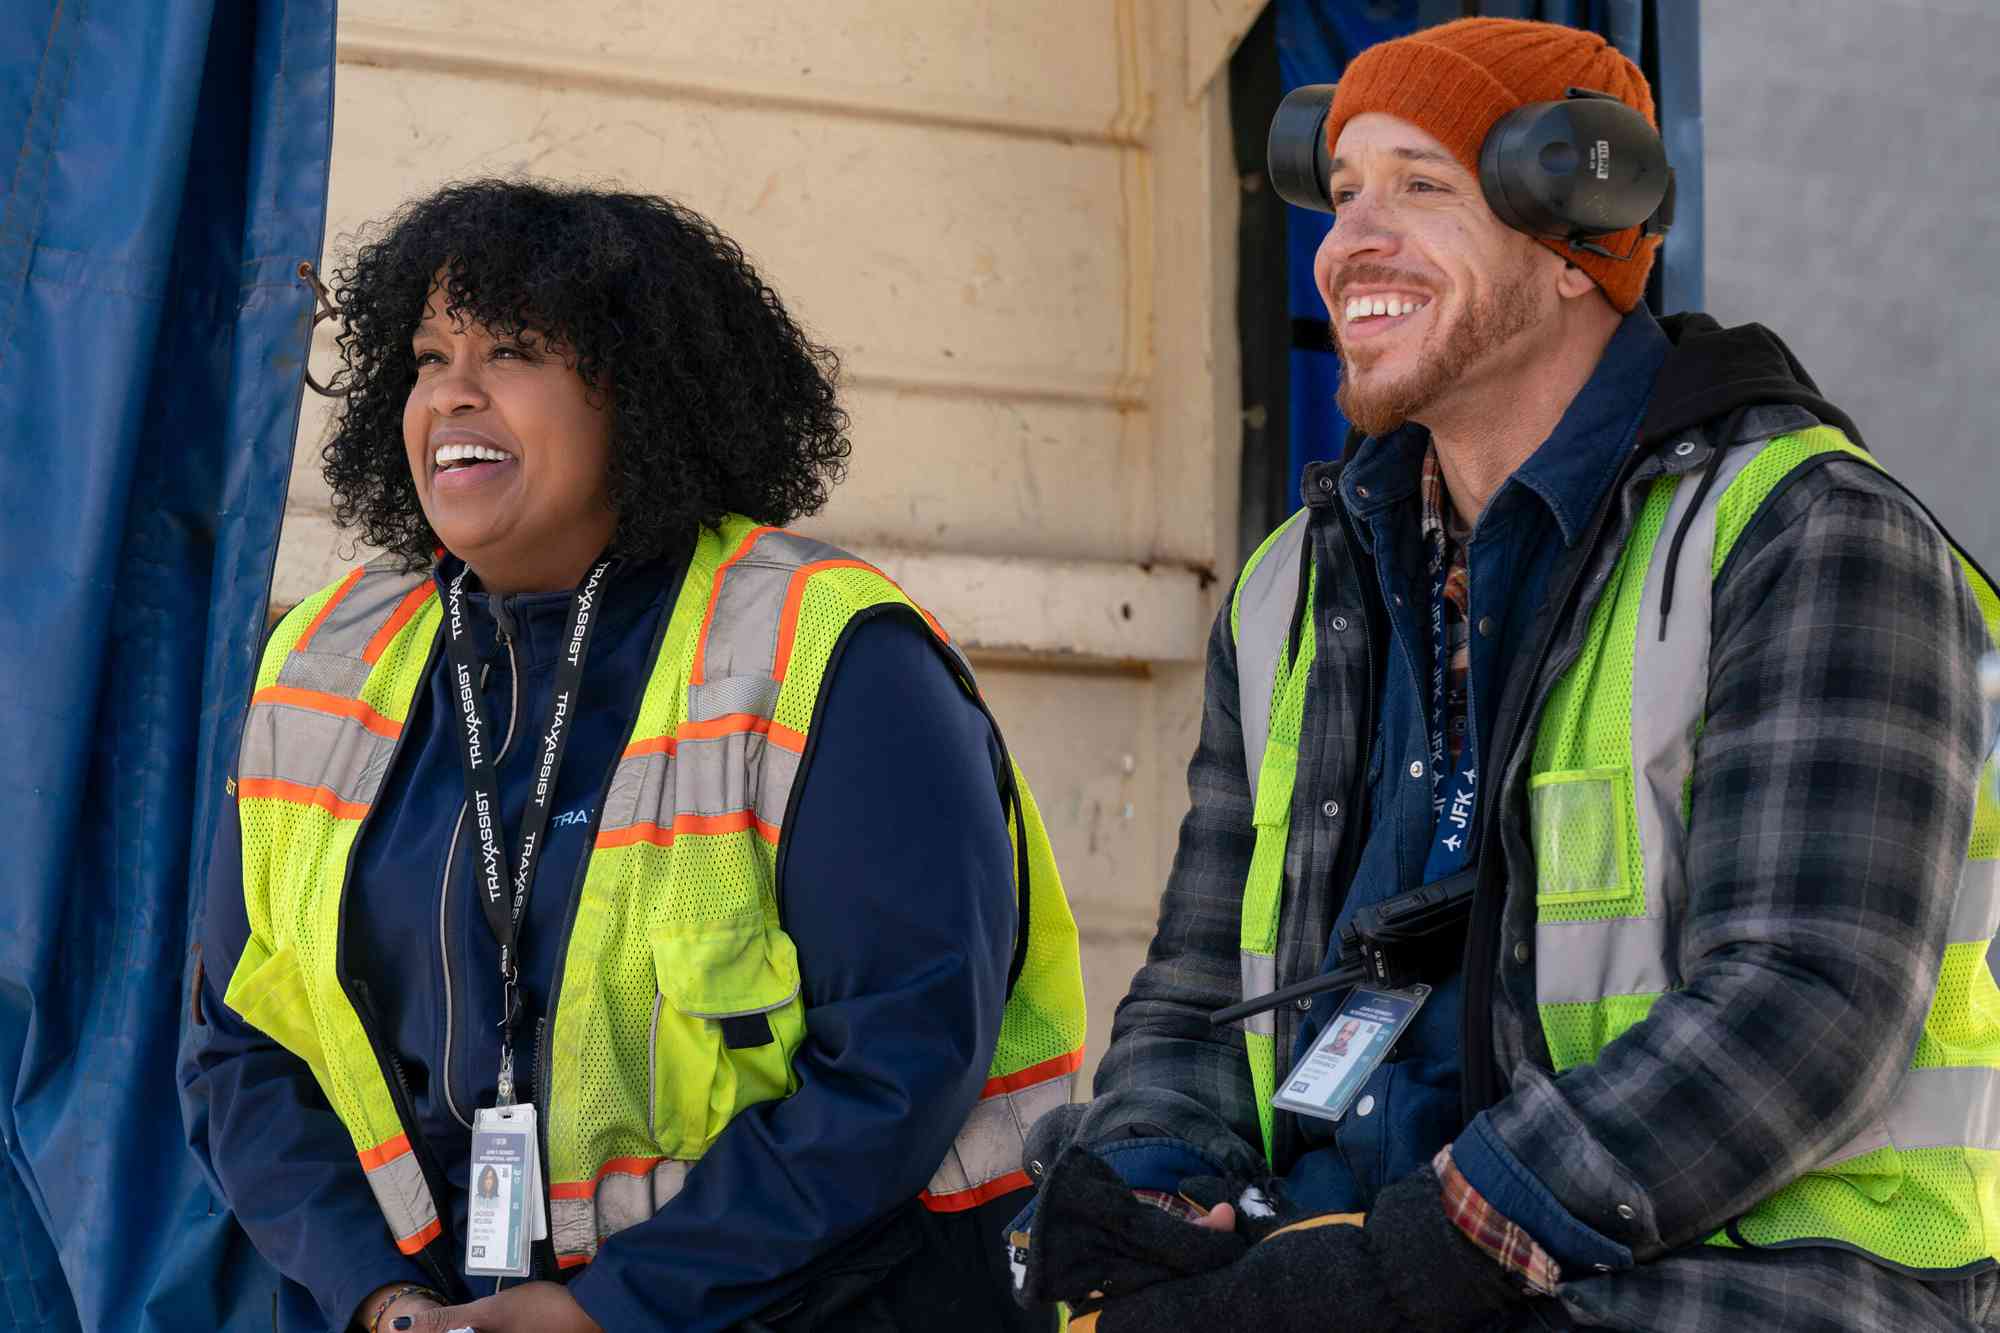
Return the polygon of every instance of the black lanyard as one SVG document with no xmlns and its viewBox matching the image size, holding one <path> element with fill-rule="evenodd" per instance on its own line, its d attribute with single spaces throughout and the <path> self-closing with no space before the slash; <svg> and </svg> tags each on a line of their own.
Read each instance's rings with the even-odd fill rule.
<svg viewBox="0 0 2000 1333">
<path fill-rule="evenodd" d="M 554 692 L 543 728 L 536 779 L 523 820 L 509 895 L 504 868 L 508 860 L 497 772 L 498 752 L 480 704 L 476 661 L 465 621 L 462 569 L 448 584 L 446 599 L 446 651 L 453 672 L 452 686 L 459 704 L 460 753 L 478 852 L 474 881 L 484 916 L 498 944 L 503 993 L 498 1104 L 513 1103 L 512 1040 L 519 1016 L 518 940 L 552 808 L 556 779 L 563 761 L 599 592 L 613 562 L 604 558 L 593 566 L 571 599 L 564 636 L 564 653 L 557 665 Z"/>
</svg>

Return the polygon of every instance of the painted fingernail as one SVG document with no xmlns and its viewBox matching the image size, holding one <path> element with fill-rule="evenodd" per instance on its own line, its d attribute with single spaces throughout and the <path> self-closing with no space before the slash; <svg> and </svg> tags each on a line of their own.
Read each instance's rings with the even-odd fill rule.
<svg viewBox="0 0 2000 1333">
<path fill-rule="evenodd" d="M 391 1321 L 391 1328 L 397 1330 L 409 1330 L 413 1325 L 413 1316 L 396 1316 Z"/>
</svg>

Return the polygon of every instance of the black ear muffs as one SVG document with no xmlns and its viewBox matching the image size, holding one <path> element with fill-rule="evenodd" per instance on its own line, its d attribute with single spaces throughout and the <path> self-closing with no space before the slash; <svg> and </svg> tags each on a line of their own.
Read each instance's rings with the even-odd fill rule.
<svg viewBox="0 0 2000 1333">
<path fill-rule="evenodd" d="M 1478 173 L 1484 199 L 1503 223 L 1530 235 L 1569 242 L 1574 248 L 1622 260 L 1593 239 L 1641 225 L 1646 236 L 1663 235 L 1673 221 L 1674 180 L 1660 137 L 1643 115 L 1606 93 L 1571 87 L 1565 101 L 1532 103 L 1507 114 L 1490 130 L 1482 145 Z M 1333 212 L 1328 189 L 1332 159 L 1325 132 L 1335 85 L 1303 85 L 1285 97 L 1273 119 L 1268 140 L 1267 167 L 1273 187 L 1289 204 L 1322 212 Z"/>
<path fill-rule="evenodd" d="M 1331 155 L 1325 130 L 1335 91 L 1335 84 L 1300 86 L 1285 96 L 1274 115 L 1267 139 L 1267 173 L 1275 191 L 1288 203 L 1315 211 L 1332 213 L 1329 190 Z"/>
<path fill-rule="evenodd" d="M 1503 223 L 1531 235 L 1568 241 L 1596 253 L 1609 253 L 1584 242 L 1641 225 L 1648 235 L 1661 234 L 1671 225 L 1673 180 L 1661 139 L 1642 114 L 1605 93 L 1571 87 L 1565 101 L 1528 104 L 1504 116 L 1485 137 L 1479 158 L 1479 180 L 1486 201 Z"/>
</svg>

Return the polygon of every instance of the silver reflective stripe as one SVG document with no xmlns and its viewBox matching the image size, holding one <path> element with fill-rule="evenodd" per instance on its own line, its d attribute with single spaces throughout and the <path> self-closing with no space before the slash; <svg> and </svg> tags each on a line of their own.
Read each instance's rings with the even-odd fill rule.
<svg viewBox="0 0 2000 1333">
<path fill-rule="evenodd" d="M 857 557 L 838 547 L 794 532 L 779 530 L 765 535 L 748 559 L 795 569 L 804 565 L 832 561 L 857 561 Z"/>
<path fill-rule="evenodd" d="M 550 1237 L 555 1253 L 560 1256 L 582 1255 L 588 1257 L 595 1255 L 598 1240 L 595 1202 L 590 1198 L 565 1198 L 550 1199 Z"/>
<path fill-rule="evenodd" d="M 1660 918 L 1648 917 L 1562 923 L 1541 922 L 1537 929 L 1537 952 L 1535 958 L 1538 1004 L 1593 1003 L 1608 996 L 1656 995 L 1672 988 L 1662 956 L 1664 930 Z"/>
<path fill-rule="evenodd" d="M 556 1197 L 550 1200 L 551 1241 L 558 1256 L 594 1256 L 601 1241 L 656 1214 L 682 1191 L 692 1163 L 665 1159 L 646 1172 L 634 1175 L 611 1169 L 597 1180 L 593 1197 Z"/>
<path fill-rule="evenodd" d="M 760 675 L 736 675 L 717 678 L 711 673 L 707 683 L 689 687 L 686 720 L 697 723 L 740 714 L 768 719 L 774 716 L 781 689 L 780 683 L 770 678 L 768 673 Z"/>
<path fill-rule="evenodd" d="M 777 639 L 785 599 L 793 571 L 788 566 L 771 566 L 755 562 L 754 555 L 729 567 L 723 575 L 713 605 L 712 621 L 704 644 L 702 670 L 704 680 L 758 674 L 769 677 L 775 664 Z"/>
<path fill-rule="evenodd" d="M 2000 930 L 2000 860 L 1967 860 L 1962 871 L 1949 938 L 1949 942 L 1967 942 L 1990 939 Z"/>
<path fill-rule="evenodd" d="M 1246 1000 L 1265 995 L 1276 989 L 1276 955 L 1244 949 L 1239 952 L 1242 998 Z M 1275 1037 L 1275 1014 L 1272 1009 L 1242 1019 L 1242 1026 L 1246 1032 L 1268 1037 Z"/>
<path fill-rule="evenodd" d="M 289 704 L 255 703 L 246 714 L 237 774 L 239 780 L 274 779 L 310 787 L 324 787 L 342 801 L 371 805 L 383 782 L 396 742 L 367 729 L 355 720 Z"/>
<path fill-rule="evenodd" d="M 308 650 L 289 653 L 281 665 L 275 684 L 357 699 L 372 669 L 371 665 L 358 656 L 339 655 Z"/>
<path fill-rule="evenodd" d="M 1826 1165 L 1832 1165 L 1882 1149 L 1895 1147 L 1884 1122 L 1877 1120 L 1827 1158 Z"/>
<path fill-rule="evenodd" d="M 772 676 L 784 603 L 793 576 L 803 564 L 855 558 L 838 548 L 790 533 L 773 531 L 761 534 L 750 550 L 721 573 L 703 659 L 703 680 L 712 681 L 735 675 Z"/>
<path fill-rule="evenodd" d="M 1244 759 L 1253 805 L 1268 736 L 1276 669 L 1288 639 L 1297 598 L 1299 565 L 1308 527 L 1303 510 L 1288 521 L 1236 593 L 1236 647 L 1240 722 L 1244 743 Z"/>
<path fill-rule="evenodd" d="M 1679 984 L 1674 942 L 1687 897 L 1684 867 L 1686 829 L 1682 819 L 1682 797 L 1693 768 L 1695 738 L 1705 709 L 1712 627 L 1712 567 L 1719 500 L 1761 450 L 1744 444 L 1727 452 L 1701 509 L 1694 516 L 1673 572 L 1676 592 L 1663 641 L 1660 636 L 1661 606 L 1673 541 L 1699 487 L 1694 473 L 1682 475 L 1649 556 L 1634 633 L 1629 738 L 1633 793 L 1644 889 L 1645 915 L 1595 921 L 1538 923 L 1536 959 L 1538 1003 L 1586 1003 L 1611 995 L 1659 994 Z"/>
<path fill-rule="evenodd" d="M 678 743 L 671 779 L 674 814 L 711 817 L 752 809 L 763 821 L 775 825 L 780 822 L 801 762 L 798 753 L 771 743 L 765 734 L 744 732 Z"/>
<path fill-rule="evenodd" d="M 418 584 L 428 581 L 428 573 L 402 571 L 385 560 L 370 563 L 354 586 L 336 603 L 306 645 L 311 653 L 360 659 L 368 644 L 400 603 Z"/>
<path fill-rule="evenodd" d="M 1905 1150 L 1947 1147 L 2000 1150 L 2000 1069 L 1979 1066 L 1912 1069 L 1883 1121 L 1845 1146 L 1828 1161 L 1841 1162 L 1885 1146 Z"/>
<path fill-rule="evenodd" d="M 596 1213 L 599 1238 L 604 1238 L 646 1220 L 677 1195 L 684 1185 L 690 1164 L 680 1161 L 662 1161 L 645 1174 L 629 1175 L 619 1171 L 610 1171 L 600 1178 L 596 1194 Z"/>
<path fill-rule="evenodd" d="M 1727 452 L 1706 500 L 1690 526 L 1672 579 L 1679 594 L 1668 617 L 1664 642 L 1659 636 L 1661 601 L 1668 578 L 1667 561 L 1677 532 L 1699 487 L 1694 475 L 1683 476 L 1654 547 L 1641 592 L 1633 655 L 1631 753 L 1648 914 L 1671 924 L 1685 902 L 1683 796 L 1693 770 L 1695 738 L 1705 711 L 1712 629 L 1712 570 L 1719 501 L 1761 450 L 1741 445 Z"/>
<path fill-rule="evenodd" d="M 364 1168 L 366 1179 L 393 1234 L 399 1242 L 411 1240 L 437 1222 L 436 1209 L 420 1166 L 413 1152 L 406 1146 L 401 1154 L 373 1168 Z"/>
<path fill-rule="evenodd" d="M 1070 1101 L 1076 1074 L 1070 1073 L 1006 1093 L 984 1098 L 976 1105 L 931 1180 L 927 1192 L 935 1197 L 977 1188 L 1023 1168 L 1027 1129 L 1045 1113 Z"/>
<path fill-rule="evenodd" d="M 749 810 L 765 825 L 780 827 L 799 772 L 802 756 L 760 733 L 747 732 L 680 742 L 674 757 L 658 751 L 624 758 L 617 766 L 605 798 L 599 833 L 609 833 L 641 824 L 670 828 L 677 816 L 715 817 Z"/>
<path fill-rule="evenodd" d="M 658 822 L 663 811 L 669 808 L 671 756 L 659 751 L 621 758 L 605 797 L 598 830 L 600 834 L 621 830 L 643 822 Z"/>
</svg>

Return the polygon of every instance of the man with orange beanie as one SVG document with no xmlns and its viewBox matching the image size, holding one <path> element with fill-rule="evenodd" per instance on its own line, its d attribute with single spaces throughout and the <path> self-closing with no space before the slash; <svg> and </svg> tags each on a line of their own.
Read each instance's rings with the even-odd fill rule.
<svg viewBox="0 0 2000 1333">
<path fill-rule="evenodd" d="M 1042 1187 L 1009 1236 L 1023 1298 L 1063 1300 L 1102 1333 L 1233 1323 L 1268 1333 L 1604 1328 L 1652 1330 L 2000 1328 L 2000 994 L 1986 955 L 2000 921 L 2000 808 L 1976 792 L 1989 737 L 1975 667 L 2000 631 L 2000 598 L 1769 331 L 1688 314 L 1657 322 L 1641 303 L 1660 227 L 1603 233 L 1520 223 L 1504 173 L 1608 170 L 1613 139 L 1497 169 L 1486 150 L 1497 125 L 1583 89 L 1655 118 L 1644 76 L 1600 37 L 1552 24 L 1475 18 L 1374 47 L 1352 62 L 1326 113 L 1325 201 L 1336 217 L 1314 267 L 1342 362 L 1341 408 L 1356 428 L 1341 462 L 1307 469 L 1304 507 L 1252 556 L 1215 624 L 1188 812 L 1150 955 L 1123 1002 L 1091 1103 L 1055 1110 L 1033 1129 L 1026 1166 Z M 1212 1013 L 1283 991 L 1239 1023 Z"/>
</svg>

